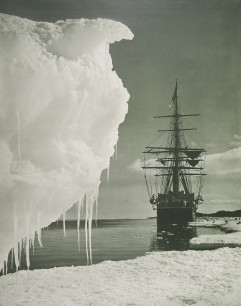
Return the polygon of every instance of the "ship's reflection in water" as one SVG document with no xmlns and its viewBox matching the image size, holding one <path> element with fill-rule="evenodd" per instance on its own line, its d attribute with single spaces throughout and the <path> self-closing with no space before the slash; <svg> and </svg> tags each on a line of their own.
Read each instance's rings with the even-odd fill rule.
<svg viewBox="0 0 241 306">
<path fill-rule="evenodd" d="M 156 251 L 160 250 L 165 251 L 177 250 L 181 251 L 190 249 L 189 248 L 189 242 L 192 238 L 197 236 L 196 229 L 195 227 L 182 226 L 174 225 L 170 225 L 166 226 L 163 226 L 163 227 L 159 229 L 158 233 L 153 233 L 153 235 L 151 239 L 150 250 L 151 251 Z"/>
</svg>

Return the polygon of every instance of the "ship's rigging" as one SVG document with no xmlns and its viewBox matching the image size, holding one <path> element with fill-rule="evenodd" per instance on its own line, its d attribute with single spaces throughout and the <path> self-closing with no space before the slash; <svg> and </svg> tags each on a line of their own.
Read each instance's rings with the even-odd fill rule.
<svg viewBox="0 0 241 306">
<path fill-rule="evenodd" d="M 155 119 L 170 119 L 170 123 L 169 128 L 158 130 L 158 132 L 167 133 L 166 145 L 161 144 L 160 136 L 149 145 L 145 147 L 144 156 L 144 174 L 149 198 L 154 207 L 163 206 L 164 200 L 162 199 L 167 199 L 166 195 L 170 195 L 167 201 L 171 205 L 175 202 L 177 207 L 192 207 L 193 211 L 196 211 L 197 205 L 203 201 L 201 194 L 203 179 L 206 174 L 201 171 L 204 169 L 205 157 L 205 150 L 194 143 L 189 146 L 185 136 L 186 131 L 192 131 L 196 128 L 188 128 L 183 126 L 183 121 L 188 118 L 200 116 L 197 114 L 182 114 L 180 107 L 180 103 L 178 95 L 178 84 L 176 80 L 176 83 L 170 106 L 170 114 L 164 115 L 154 116 Z"/>
</svg>

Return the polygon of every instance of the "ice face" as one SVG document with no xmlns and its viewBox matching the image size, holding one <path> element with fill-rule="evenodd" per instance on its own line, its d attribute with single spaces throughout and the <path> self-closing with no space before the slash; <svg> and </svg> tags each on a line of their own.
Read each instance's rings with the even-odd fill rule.
<svg viewBox="0 0 241 306">
<path fill-rule="evenodd" d="M 86 194 L 86 207 L 87 249 L 91 257 L 91 236 L 90 227 L 94 204 L 97 198 L 101 172 L 109 167 L 109 162 L 118 139 L 118 126 L 125 119 L 129 94 L 112 68 L 112 63 L 109 51 L 109 44 L 122 39 L 132 39 L 133 35 L 127 27 L 120 23 L 105 19 L 89 20 L 73 20 L 59 21 L 53 24 L 44 22 L 35 22 L 13 16 L 0 14 L 0 168 L 0 270 L 11 248 L 14 248 L 15 264 L 19 265 L 19 254 L 23 239 L 26 250 L 37 231 L 39 243 L 41 244 L 41 228 L 47 226 L 75 203 L 80 202 Z M 30 264 L 27 249 L 27 265 Z"/>
</svg>

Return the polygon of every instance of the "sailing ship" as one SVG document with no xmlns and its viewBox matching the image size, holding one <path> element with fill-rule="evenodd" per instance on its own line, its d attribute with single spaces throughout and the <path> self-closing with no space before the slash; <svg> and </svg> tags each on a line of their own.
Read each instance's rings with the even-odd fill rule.
<svg viewBox="0 0 241 306">
<path fill-rule="evenodd" d="M 169 128 L 157 131 L 162 133 L 149 145 L 145 147 L 144 156 L 144 175 L 150 202 L 157 215 L 157 228 L 160 229 L 168 224 L 186 225 L 188 222 L 195 221 L 195 217 L 198 206 L 203 200 L 201 193 L 203 183 L 203 179 L 206 174 L 201 171 L 204 169 L 205 155 L 206 151 L 198 146 L 194 141 L 191 141 L 191 148 L 186 140 L 188 131 L 194 130 L 197 128 L 183 128 L 183 120 L 192 117 L 198 116 L 201 114 L 183 114 L 178 95 L 178 84 L 176 79 L 176 84 L 169 108 L 170 108 L 170 113 L 166 115 L 154 116 L 157 119 L 170 119 Z M 166 145 L 161 144 L 160 138 L 163 133 L 166 133 Z M 158 141 L 157 145 L 154 144 Z"/>
</svg>

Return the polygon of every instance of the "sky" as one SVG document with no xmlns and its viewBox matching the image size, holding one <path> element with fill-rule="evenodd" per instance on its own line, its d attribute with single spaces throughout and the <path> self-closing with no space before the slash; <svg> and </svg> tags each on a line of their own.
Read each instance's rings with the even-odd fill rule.
<svg viewBox="0 0 241 306">
<path fill-rule="evenodd" d="M 102 174 L 99 199 L 98 218 L 143 218 L 154 215 L 148 200 L 143 174 L 138 167 L 133 167 L 142 156 L 143 148 L 157 137 L 161 122 L 152 118 L 153 116 L 167 113 L 175 85 L 175 79 L 178 78 L 179 90 L 179 97 L 185 110 L 190 113 L 198 113 L 202 115 L 186 123 L 198 130 L 190 133 L 190 138 L 207 150 L 206 176 L 202 193 L 205 203 L 199 208 L 199 212 L 214 212 L 218 210 L 232 210 L 241 209 L 241 192 L 240 188 L 241 164 L 241 132 L 240 119 L 241 115 L 240 88 L 240 57 L 241 1 L 225 0 L 86 0 L 43 0 L 39 1 L 23 0 L 1 0 L 0 5 L 0 12 L 39 21 L 54 22 L 61 19 L 84 18 L 107 18 L 121 22 L 128 26 L 136 37 L 131 41 L 123 41 L 110 46 L 114 69 L 130 93 L 129 110 L 124 123 L 120 126 L 117 155 L 111 159 L 110 180 L 108 184 L 106 171 Z M 66 217 L 73 217 L 76 209 L 72 209 Z"/>
</svg>

